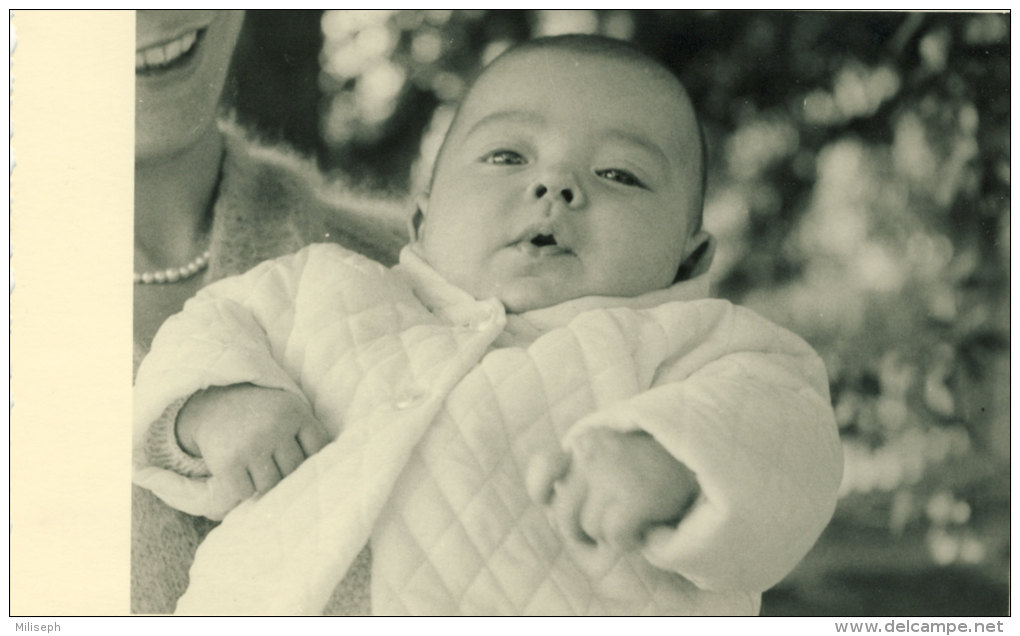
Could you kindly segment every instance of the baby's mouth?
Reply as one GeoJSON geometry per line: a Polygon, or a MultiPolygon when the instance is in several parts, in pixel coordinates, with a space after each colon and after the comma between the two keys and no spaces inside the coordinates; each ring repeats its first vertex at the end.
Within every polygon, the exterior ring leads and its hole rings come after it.
{"type": "Polygon", "coordinates": [[[182,65],[191,58],[205,32],[205,28],[187,32],[171,41],[151,46],[136,52],[136,74],[152,74],[162,72],[171,68],[182,65]]]}
{"type": "Polygon", "coordinates": [[[516,247],[524,253],[530,256],[552,256],[573,253],[570,249],[557,240],[556,236],[551,233],[537,233],[524,237],[516,243],[516,247]]]}

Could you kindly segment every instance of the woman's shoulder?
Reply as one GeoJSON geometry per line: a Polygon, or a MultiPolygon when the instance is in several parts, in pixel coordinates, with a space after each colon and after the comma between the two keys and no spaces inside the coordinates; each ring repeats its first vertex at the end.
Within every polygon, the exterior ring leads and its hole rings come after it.
{"type": "Polygon", "coordinates": [[[401,247],[407,242],[405,226],[406,197],[360,190],[338,177],[324,175],[313,160],[282,144],[266,142],[255,133],[230,120],[220,122],[227,148],[220,197],[232,209],[228,214],[243,216],[257,225],[286,226],[293,235],[292,240],[299,246],[315,242],[334,242],[386,264],[395,263],[401,247]]]}

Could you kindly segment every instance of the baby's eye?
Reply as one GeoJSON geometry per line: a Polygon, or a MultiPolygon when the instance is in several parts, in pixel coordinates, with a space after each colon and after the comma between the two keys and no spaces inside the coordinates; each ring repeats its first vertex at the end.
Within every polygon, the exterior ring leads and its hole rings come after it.
{"type": "Polygon", "coordinates": [[[511,150],[498,150],[488,154],[483,157],[483,162],[498,165],[520,165],[526,163],[525,158],[520,154],[511,150]]]}
{"type": "Polygon", "coordinates": [[[625,170],[609,168],[611,169],[597,170],[596,174],[601,177],[628,186],[646,188],[645,184],[633,174],[625,170]]]}

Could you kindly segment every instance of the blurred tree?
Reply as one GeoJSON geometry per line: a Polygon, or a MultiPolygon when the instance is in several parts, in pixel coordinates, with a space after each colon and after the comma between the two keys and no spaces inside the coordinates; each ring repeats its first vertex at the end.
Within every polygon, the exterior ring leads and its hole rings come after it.
{"type": "Polygon", "coordinates": [[[319,59],[322,47],[321,10],[251,10],[246,13],[244,26],[235,51],[233,74],[235,80],[233,93],[230,97],[239,121],[253,126],[269,141],[285,141],[303,153],[319,156],[324,148],[319,131],[319,59]]]}

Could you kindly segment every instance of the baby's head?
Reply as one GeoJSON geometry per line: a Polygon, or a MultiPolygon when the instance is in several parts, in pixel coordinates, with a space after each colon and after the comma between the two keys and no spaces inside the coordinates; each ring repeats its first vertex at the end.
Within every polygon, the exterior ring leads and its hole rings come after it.
{"type": "Polygon", "coordinates": [[[706,270],[712,257],[712,238],[701,229],[704,169],[703,144],[696,116],[684,88],[667,69],[623,43],[594,36],[562,36],[529,41],[500,56],[480,75],[458,110],[436,161],[430,192],[422,197],[412,229],[416,250],[441,274],[479,298],[496,297],[512,312],[524,312],[584,296],[634,296],[671,285],[677,279],[706,270]]]}

